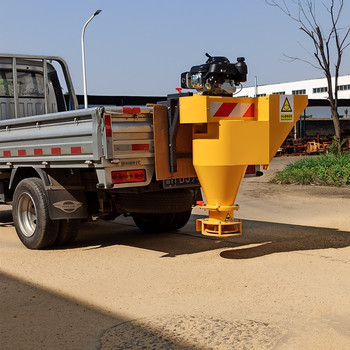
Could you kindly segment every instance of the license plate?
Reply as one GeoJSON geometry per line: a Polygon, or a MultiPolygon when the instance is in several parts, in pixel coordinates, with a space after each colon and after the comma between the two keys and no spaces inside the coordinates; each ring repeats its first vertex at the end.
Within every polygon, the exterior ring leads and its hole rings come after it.
{"type": "Polygon", "coordinates": [[[199,181],[197,177],[189,177],[185,178],[180,178],[163,180],[163,188],[167,188],[184,187],[191,187],[199,185],[199,181]]]}

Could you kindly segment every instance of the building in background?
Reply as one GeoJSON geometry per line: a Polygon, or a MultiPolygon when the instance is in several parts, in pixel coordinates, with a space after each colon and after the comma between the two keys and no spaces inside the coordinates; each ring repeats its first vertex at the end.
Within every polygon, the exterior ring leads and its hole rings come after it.
{"type": "MultiPolygon", "coordinates": [[[[264,96],[270,94],[292,94],[290,95],[304,94],[308,95],[309,100],[320,100],[319,106],[316,101],[313,101],[312,106],[307,107],[305,113],[308,116],[314,118],[331,118],[330,108],[324,103],[327,99],[328,95],[327,78],[320,78],[318,79],[314,79],[264,85],[259,85],[247,87],[242,87],[244,88],[233,96],[238,97],[245,97],[264,96]]],[[[343,101],[338,109],[340,117],[350,117],[350,75],[343,75],[338,77],[338,98],[343,101]]]]}

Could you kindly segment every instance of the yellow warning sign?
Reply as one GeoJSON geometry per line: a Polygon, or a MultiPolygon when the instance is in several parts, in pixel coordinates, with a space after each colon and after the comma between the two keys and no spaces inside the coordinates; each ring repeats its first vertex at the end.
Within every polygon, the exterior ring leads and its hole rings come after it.
{"type": "Polygon", "coordinates": [[[279,117],[280,115],[279,121],[282,122],[293,122],[294,120],[294,114],[293,110],[294,100],[294,96],[292,95],[280,95],[280,110],[279,117]]]}
{"type": "Polygon", "coordinates": [[[230,214],[228,213],[225,218],[225,222],[233,221],[232,220],[232,218],[230,214]]]}
{"type": "Polygon", "coordinates": [[[291,106],[287,97],[286,97],[282,107],[281,112],[292,112],[292,110],[291,106]]]}

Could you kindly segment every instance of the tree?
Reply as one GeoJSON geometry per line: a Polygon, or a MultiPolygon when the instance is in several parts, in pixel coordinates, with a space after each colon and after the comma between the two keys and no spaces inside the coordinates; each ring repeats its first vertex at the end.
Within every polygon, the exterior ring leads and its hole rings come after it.
{"type": "Polygon", "coordinates": [[[349,40],[350,25],[345,26],[341,26],[340,20],[344,4],[344,0],[329,0],[325,2],[308,0],[275,0],[265,0],[270,5],[278,8],[289,17],[300,25],[300,29],[305,33],[312,42],[314,46],[314,57],[317,62],[309,61],[294,57],[289,57],[295,60],[300,60],[309,63],[314,67],[322,70],[327,80],[328,90],[328,100],[330,104],[331,113],[335,131],[335,137],[334,139],[337,143],[338,153],[341,153],[341,134],[338,110],[338,77],[344,51],[350,44],[349,40]],[[324,22],[322,27],[316,13],[316,4],[322,5],[324,9],[329,14],[330,25],[328,30],[324,29],[325,25],[324,22]],[[332,76],[334,76],[334,86],[332,83],[332,76]],[[294,5],[294,12],[291,11],[294,5]]]}

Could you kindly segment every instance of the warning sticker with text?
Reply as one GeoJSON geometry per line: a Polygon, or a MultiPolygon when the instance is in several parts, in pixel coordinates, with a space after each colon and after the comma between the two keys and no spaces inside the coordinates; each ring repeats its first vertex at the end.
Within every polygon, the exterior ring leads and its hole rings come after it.
{"type": "Polygon", "coordinates": [[[294,120],[294,115],[293,111],[294,101],[293,95],[280,95],[280,118],[280,122],[293,122],[294,120]]]}

